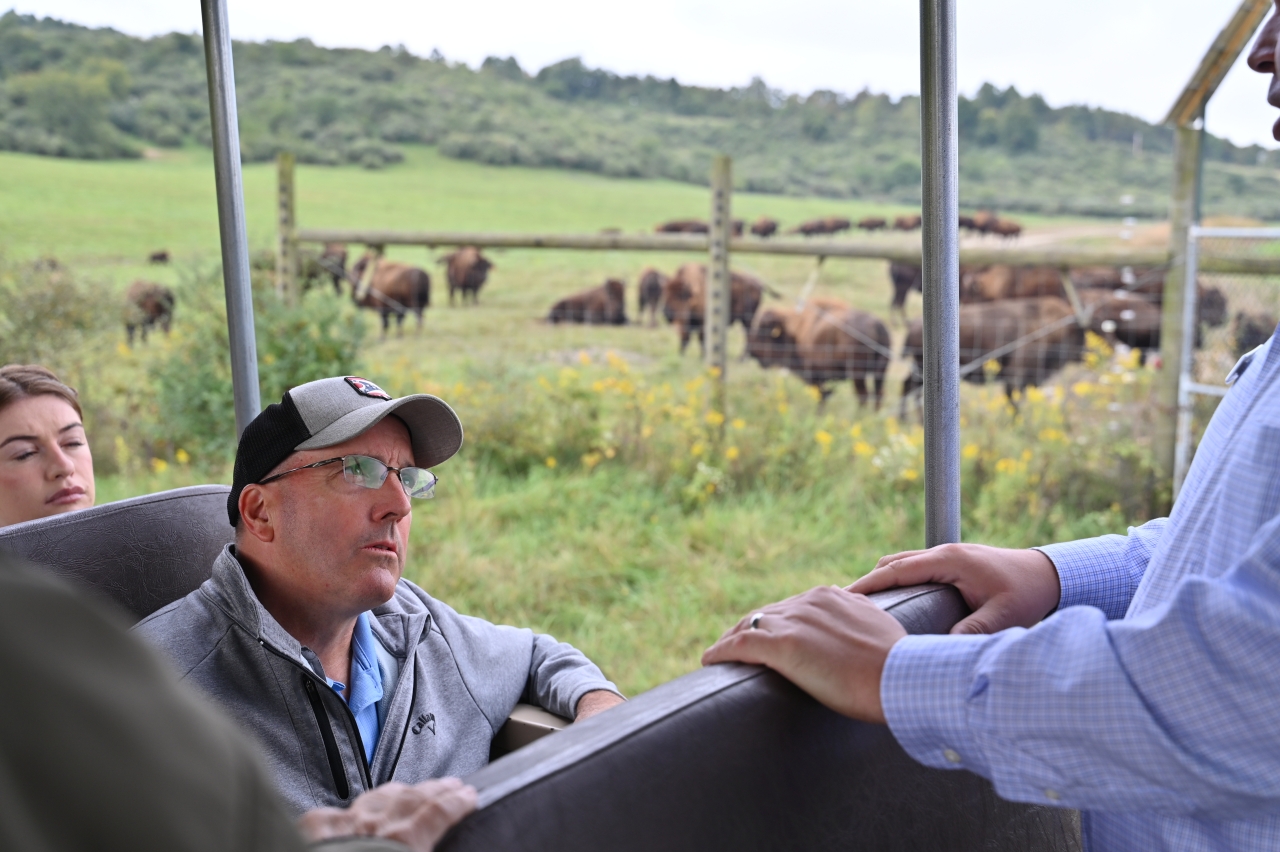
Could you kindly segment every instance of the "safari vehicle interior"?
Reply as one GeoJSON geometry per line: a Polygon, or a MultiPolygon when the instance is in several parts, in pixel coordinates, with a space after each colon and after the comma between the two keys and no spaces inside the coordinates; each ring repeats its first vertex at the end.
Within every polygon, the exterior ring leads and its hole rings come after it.
{"type": "MultiPolygon", "coordinates": [[[[574,725],[535,707],[519,707],[494,741],[493,762],[466,779],[480,791],[479,810],[448,833],[440,850],[650,850],[654,849],[815,850],[1080,850],[1079,816],[1073,811],[1014,803],[999,798],[987,781],[964,770],[944,771],[923,767],[904,753],[886,727],[856,722],[828,710],[770,671],[747,665],[722,665],[699,670],[662,685],[600,715],[574,725]]],[[[208,576],[214,557],[233,535],[225,520],[226,485],[175,489],[0,529],[0,548],[44,565],[71,582],[95,590],[140,619],[194,589],[208,576]]],[[[949,586],[923,586],[882,593],[872,598],[913,633],[944,633],[968,612],[959,594],[949,586]]]]}

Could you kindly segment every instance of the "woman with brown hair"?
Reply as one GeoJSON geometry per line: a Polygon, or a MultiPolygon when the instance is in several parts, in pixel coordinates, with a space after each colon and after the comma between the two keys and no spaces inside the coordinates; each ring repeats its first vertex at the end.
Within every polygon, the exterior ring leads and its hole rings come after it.
{"type": "Polygon", "coordinates": [[[95,495],[93,463],[83,424],[76,391],[61,382],[53,372],[41,366],[11,364],[0,367],[0,527],[21,522],[93,506],[95,495]]]}

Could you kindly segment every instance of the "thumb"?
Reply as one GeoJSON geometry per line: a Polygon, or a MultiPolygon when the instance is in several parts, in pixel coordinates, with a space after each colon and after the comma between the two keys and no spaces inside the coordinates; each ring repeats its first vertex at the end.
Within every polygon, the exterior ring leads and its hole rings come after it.
{"type": "Polygon", "coordinates": [[[984,607],[955,624],[949,632],[953,635],[975,635],[988,634],[992,632],[988,610],[984,607]]]}

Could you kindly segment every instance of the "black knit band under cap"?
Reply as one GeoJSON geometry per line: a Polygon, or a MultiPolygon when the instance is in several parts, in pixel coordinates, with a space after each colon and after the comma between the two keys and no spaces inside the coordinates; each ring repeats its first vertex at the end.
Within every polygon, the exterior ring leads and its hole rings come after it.
{"type": "Polygon", "coordinates": [[[362,378],[349,376],[323,379],[298,386],[285,393],[280,403],[270,405],[247,426],[240,438],[235,461],[232,487],[227,506],[231,525],[236,526],[239,520],[238,499],[246,485],[257,483],[295,451],[317,449],[342,443],[363,433],[392,413],[405,423],[410,433],[415,466],[430,468],[452,457],[462,446],[463,434],[460,420],[448,404],[434,395],[416,394],[394,399],[374,383],[362,378]]]}

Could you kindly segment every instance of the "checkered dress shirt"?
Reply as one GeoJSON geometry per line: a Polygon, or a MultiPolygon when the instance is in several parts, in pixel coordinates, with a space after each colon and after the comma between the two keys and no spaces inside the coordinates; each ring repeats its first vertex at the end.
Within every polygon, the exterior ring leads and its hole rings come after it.
{"type": "Polygon", "coordinates": [[[1172,515],[1116,535],[1042,547],[1061,575],[1060,608],[1033,629],[1014,628],[989,636],[911,636],[894,645],[882,676],[882,700],[890,728],[908,753],[930,767],[967,769],[991,779],[1000,795],[1008,799],[1082,809],[1086,849],[1100,850],[1280,850],[1280,349],[1269,342],[1258,349],[1219,407],[1201,442],[1172,515]]]}

